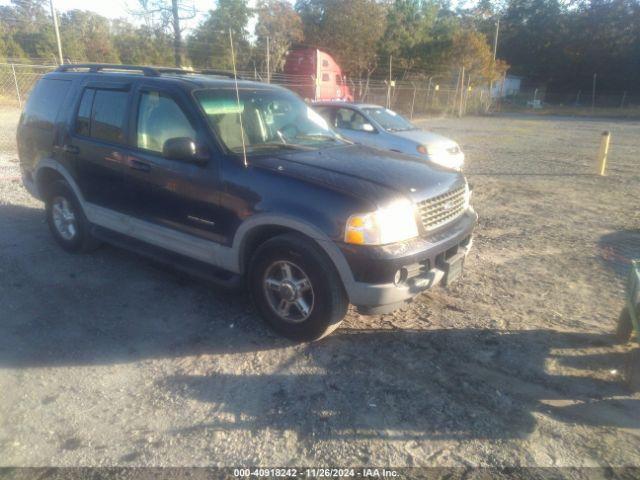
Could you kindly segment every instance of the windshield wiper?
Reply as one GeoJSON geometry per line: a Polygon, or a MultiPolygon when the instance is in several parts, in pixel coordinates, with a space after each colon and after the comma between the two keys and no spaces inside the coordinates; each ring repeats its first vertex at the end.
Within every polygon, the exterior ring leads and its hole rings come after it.
{"type": "Polygon", "coordinates": [[[309,147],[298,144],[285,143],[275,142],[267,142],[269,143],[264,143],[253,145],[249,147],[252,151],[258,150],[262,148],[268,149],[273,148],[293,150],[308,150],[309,147]]]}
{"type": "Polygon", "coordinates": [[[295,139],[296,138],[305,139],[320,139],[336,142],[339,140],[335,137],[330,135],[324,134],[303,134],[301,135],[296,135],[295,139]]]}

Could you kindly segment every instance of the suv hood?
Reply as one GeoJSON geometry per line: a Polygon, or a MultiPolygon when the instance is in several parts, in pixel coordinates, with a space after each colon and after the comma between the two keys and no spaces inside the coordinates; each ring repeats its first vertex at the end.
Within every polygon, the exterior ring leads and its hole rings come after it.
{"type": "Polygon", "coordinates": [[[406,155],[383,151],[359,145],[350,145],[311,151],[288,152],[272,157],[253,158],[253,164],[273,169],[281,173],[319,184],[369,200],[378,205],[400,195],[404,196],[416,202],[444,193],[457,186],[464,184],[464,177],[459,173],[425,163],[406,155]]]}

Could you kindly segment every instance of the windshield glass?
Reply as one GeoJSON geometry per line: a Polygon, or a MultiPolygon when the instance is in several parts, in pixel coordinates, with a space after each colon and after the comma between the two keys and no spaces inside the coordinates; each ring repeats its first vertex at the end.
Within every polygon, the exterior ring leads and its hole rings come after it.
{"type": "Polygon", "coordinates": [[[370,116],[374,120],[379,123],[381,127],[388,131],[396,131],[411,130],[416,128],[406,119],[399,114],[383,107],[378,107],[372,108],[370,107],[361,109],[370,116]]]}
{"type": "Polygon", "coordinates": [[[196,97],[205,113],[213,130],[228,149],[236,153],[242,153],[242,135],[240,125],[241,118],[247,153],[261,152],[271,149],[314,149],[342,143],[337,134],[332,131],[325,120],[296,96],[285,91],[253,89],[245,89],[239,91],[240,100],[238,104],[235,89],[227,89],[205,90],[196,92],[196,97]]]}

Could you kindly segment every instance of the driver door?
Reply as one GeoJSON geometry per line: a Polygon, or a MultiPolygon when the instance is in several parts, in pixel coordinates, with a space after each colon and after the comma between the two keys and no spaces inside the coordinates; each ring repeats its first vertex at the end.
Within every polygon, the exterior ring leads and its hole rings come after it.
{"type": "Polygon", "coordinates": [[[202,164],[168,158],[163,155],[163,146],[166,141],[173,138],[187,137],[195,141],[204,151],[212,151],[204,141],[203,128],[196,113],[188,108],[188,103],[180,97],[181,92],[173,92],[150,86],[141,86],[136,93],[132,115],[131,143],[132,147],[126,158],[125,176],[128,195],[129,214],[141,220],[214,241],[221,241],[218,222],[219,210],[219,182],[217,164],[212,157],[202,164]]]}

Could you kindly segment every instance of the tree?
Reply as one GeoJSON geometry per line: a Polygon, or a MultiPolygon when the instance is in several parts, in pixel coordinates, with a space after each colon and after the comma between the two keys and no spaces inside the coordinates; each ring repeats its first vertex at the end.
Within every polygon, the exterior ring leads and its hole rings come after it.
{"type": "Polygon", "coordinates": [[[173,48],[173,41],[170,35],[162,30],[145,25],[137,27],[124,20],[114,20],[112,23],[112,32],[114,45],[122,63],[127,64],[159,65],[171,65],[175,60],[173,48]]]}
{"type": "Polygon", "coordinates": [[[352,76],[360,78],[369,76],[377,66],[377,46],[385,31],[386,23],[386,10],[384,5],[373,0],[298,0],[295,7],[302,19],[306,42],[326,50],[331,53],[344,70],[352,76]]]}
{"type": "Polygon", "coordinates": [[[386,58],[392,56],[394,65],[407,71],[424,60],[424,55],[428,49],[424,47],[432,40],[432,31],[439,8],[436,4],[419,0],[396,0],[390,7],[387,13],[385,34],[380,41],[379,50],[381,57],[386,58]]]}
{"type": "Polygon", "coordinates": [[[450,60],[452,67],[464,67],[466,76],[472,79],[476,84],[491,80],[497,80],[505,73],[508,68],[506,62],[498,60],[494,65],[493,58],[493,52],[484,34],[474,30],[467,29],[457,31],[453,38],[450,56],[450,60]]]}
{"type": "Polygon", "coordinates": [[[60,16],[60,30],[64,56],[74,61],[79,60],[94,62],[118,63],[120,60],[111,35],[109,19],[90,11],[70,10],[60,16]]]}
{"type": "MultiPolygon", "coordinates": [[[[265,52],[268,40],[270,59],[270,71],[268,75],[273,71],[281,71],[284,66],[287,53],[293,43],[302,42],[304,37],[301,18],[288,2],[281,0],[262,0],[258,4],[257,9],[258,19],[255,29],[257,52],[265,52]]],[[[266,61],[263,60],[262,64],[266,67],[266,61]]]]}
{"type": "Polygon", "coordinates": [[[138,0],[141,8],[142,9],[130,12],[135,15],[144,19],[146,26],[152,30],[171,30],[173,39],[174,63],[176,67],[181,67],[184,63],[184,44],[182,39],[184,28],[181,22],[184,20],[193,19],[196,15],[196,10],[192,0],[138,0]]]}
{"type": "Polygon", "coordinates": [[[187,45],[189,55],[194,65],[200,67],[211,67],[223,69],[232,69],[232,62],[229,37],[229,31],[232,32],[236,57],[239,64],[244,64],[250,53],[248,34],[246,28],[252,11],[248,6],[246,0],[218,0],[216,9],[209,12],[208,16],[195,30],[188,40],[187,45]]]}

